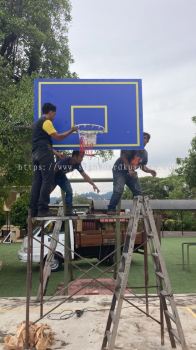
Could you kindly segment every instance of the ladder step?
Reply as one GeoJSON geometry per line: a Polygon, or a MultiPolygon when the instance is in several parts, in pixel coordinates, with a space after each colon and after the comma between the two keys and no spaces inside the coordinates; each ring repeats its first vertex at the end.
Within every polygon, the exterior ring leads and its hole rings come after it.
{"type": "Polygon", "coordinates": [[[177,332],[177,331],[172,328],[168,331],[172,334],[173,334],[173,336],[177,339],[180,344],[181,344],[181,340],[177,332]]]}
{"type": "Polygon", "coordinates": [[[122,254],[122,258],[123,257],[126,259],[127,258],[129,254],[127,252],[123,252],[122,254]]]}
{"type": "Polygon", "coordinates": [[[172,295],[167,292],[165,291],[167,290],[161,290],[160,293],[160,295],[166,299],[170,302],[171,300],[172,295]]]}
{"type": "Polygon", "coordinates": [[[155,272],[157,276],[161,278],[162,279],[164,279],[164,276],[162,272],[155,272]]]}
{"type": "Polygon", "coordinates": [[[167,310],[165,310],[165,314],[175,323],[176,323],[176,320],[173,314],[172,314],[167,310]]]}
{"type": "Polygon", "coordinates": [[[161,293],[160,294],[164,297],[168,299],[173,295],[170,295],[167,291],[163,290],[159,292],[161,293]]]}
{"type": "Polygon", "coordinates": [[[158,253],[155,252],[151,254],[153,257],[158,258],[159,257],[158,253]]]}
{"type": "Polygon", "coordinates": [[[149,233],[148,232],[147,237],[152,238],[154,237],[154,234],[153,233],[149,233]]]}

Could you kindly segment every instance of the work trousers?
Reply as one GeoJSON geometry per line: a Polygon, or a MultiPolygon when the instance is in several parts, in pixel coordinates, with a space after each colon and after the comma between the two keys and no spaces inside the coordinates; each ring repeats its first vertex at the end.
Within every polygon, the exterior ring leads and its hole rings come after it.
{"type": "Polygon", "coordinates": [[[126,184],[131,191],[134,197],[142,194],[141,188],[139,182],[138,177],[129,175],[129,173],[125,171],[113,171],[113,193],[109,203],[108,210],[115,210],[117,205],[118,204],[120,200],[124,190],[124,187],[126,184]]]}
{"type": "Polygon", "coordinates": [[[54,186],[54,157],[52,149],[46,148],[47,149],[36,150],[32,153],[33,165],[33,180],[31,193],[30,206],[32,212],[32,216],[37,215],[37,212],[48,212],[48,205],[50,201],[50,193],[54,186]]]}
{"type": "Polygon", "coordinates": [[[68,208],[72,208],[73,197],[73,193],[72,188],[70,182],[66,176],[63,172],[64,171],[58,171],[55,175],[55,186],[57,185],[64,191],[65,195],[65,199],[66,207],[68,208]]]}

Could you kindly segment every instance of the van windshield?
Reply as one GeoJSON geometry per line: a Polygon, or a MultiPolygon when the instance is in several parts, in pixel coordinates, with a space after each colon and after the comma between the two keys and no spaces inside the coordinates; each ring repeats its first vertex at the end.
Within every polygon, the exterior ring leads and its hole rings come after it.
{"type": "Polygon", "coordinates": [[[40,230],[40,226],[36,227],[33,231],[33,235],[34,235],[40,230]]]}
{"type": "MultiPolygon", "coordinates": [[[[54,228],[55,221],[46,221],[45,225],[44,226],[44,234],[47,234],[52,232],[54,228]]],[[[37,226],[33,231],[33,236],[34,236],[41,231],[41,226],[37,226]]]]}
{"type": "MultiPolygon", "coordinates": [[[[52,234],[54,229],[55,221],[48,221],[44,226],[44,235],[52,234]]],[[[37,230],[33,232],[34,236],[36,234],[38,234],[39,237],[41,234],[41,226],[40,226],[34,230],[37,230]]]]}

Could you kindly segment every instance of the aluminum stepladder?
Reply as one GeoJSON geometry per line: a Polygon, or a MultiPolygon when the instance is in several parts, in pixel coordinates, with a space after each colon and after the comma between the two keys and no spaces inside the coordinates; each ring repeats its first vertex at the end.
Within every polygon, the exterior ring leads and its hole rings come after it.
{"type": "Polygon", "coordinates": [[[116,280],[115,288],[109,313],[103,340],[101,350],[114,350],[117,333],[123,301],[127,285],[129,273],[131,265],[138,224],[140,215],[142,215],[151,255],[153,260],[158,292],[163,310],[171,344],[172,348],[176,348],[176,339],[181,346],[182,350],[188,350],[185,340],[180,320],[174,299],[169,278],[164,260],[161,251],[159,238],[154,219],[152,210],[150,206],[148,197],[139,196],[133,199],[133,208],[130,217],[125,240],[116,280]]]}
{"type": "MultiPolygon", "coordinates": [[[[42,292],[41,289],[43,289],[43,293],[46,291],[47,285],[48,280],[51,274],[51,265],[56,249],[59,239],[59,233],[61,229],[62,223],[64,221],[60,220],[57,220],[55,223],[53,230],[49,247],[46,259],[44,266],[43,273],[43,285],[40,284],[38,290],[37,296],[37,300],[40,300],[41,292],[42,292]]],[[[58,211],[57,216],[63,216],[63,207],[59,207],[58,211]]],[[[43,230],[44,232],[44,227],[43,230]]]]}

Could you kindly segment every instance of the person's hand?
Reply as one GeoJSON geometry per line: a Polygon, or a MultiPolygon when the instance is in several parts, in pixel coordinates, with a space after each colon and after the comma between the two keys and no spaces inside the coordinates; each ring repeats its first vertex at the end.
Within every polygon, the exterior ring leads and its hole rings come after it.
{"type": "Polygon", "coordinates": [[[93,190],[98,193],[100,192],[99,188],[94,184],[93,185],[93,190]]]}
{"type": "Polygon", "coordinates": [[[55,150],[53,150],[53,152],[56,157],[60,159],[64,159],[65,158],[65,154],[62,153],[55,150]]]}
{"type": "Polygon", "coordinates": [[[130,176],[135,177],[137,177],[137,172],[133,169],[132,168],[128,170],[130,176]]]}
{"type": "Polygon", "coordinates": [[[57,157],[58,155],[58,158],[63,159],[65,159],[65,154],[61,153],[58,153],[57,157]]]}
{"type": "Polygon", "coordinates": [[[71,129],[72,132],[78,131],[78,126],[73,126],[71,129]]]}
{"type": "Polygon", "coordinates": [[[152,172],[150,172],[153,177],[156,177],[156,171],[152,170],[150,171],[152,172]]]}

